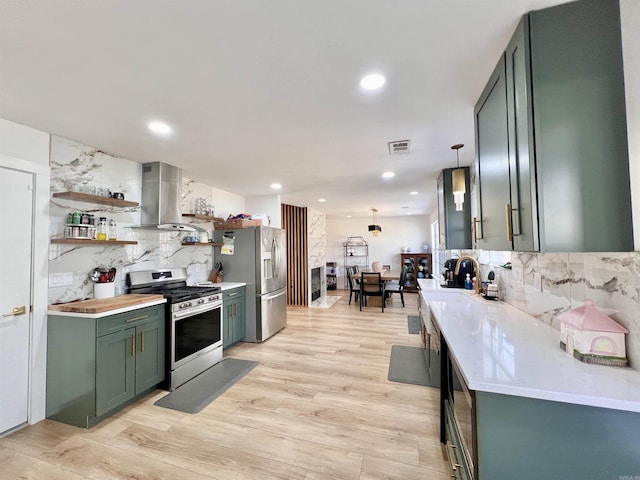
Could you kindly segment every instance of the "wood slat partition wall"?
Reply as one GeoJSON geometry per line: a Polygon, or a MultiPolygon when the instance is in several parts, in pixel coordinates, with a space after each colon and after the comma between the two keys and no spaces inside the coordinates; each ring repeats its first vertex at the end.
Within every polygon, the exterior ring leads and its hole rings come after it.
{"type": "Polygon", "coordinates": [[[282,227],[286,230],[287,246],[287,272],[288,276],[287,287],[287,301],[288,305],[308,306],[308,252],[307,229],[307,208],[283,204],[281,206],[282,220],[282,227]]]}

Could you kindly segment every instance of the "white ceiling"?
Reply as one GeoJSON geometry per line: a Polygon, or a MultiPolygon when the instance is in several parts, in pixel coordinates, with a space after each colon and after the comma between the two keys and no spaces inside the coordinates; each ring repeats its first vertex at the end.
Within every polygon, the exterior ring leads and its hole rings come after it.
{"type": "Polygon", "coordinates": [[[279,181],[283,203],[314,208],[331,216],[367,217],[375,207],[381,216],[430,213],[436,206],[435,185],[439,171],[456,165],[452,144],[465,143],[460,153],[460,165],[470,165],[474,159],[473,106],[523,12],[563,2],[556,0],[117,0],[0,0],[0,117],[91,146],[138,162],[160,161],[183,167],[184,175],[243,196],[274,194],[269,184],[279,181]],[[380,92],[365,94],[358,87],[359,78],[372,70],[385,74],[388,82],[380,92]],[[162,120],[173,126],[175,132],[168,138],[153,137],[145,127],[149,120],[162,120]],[[411,139],[411,153],[390,157],[386,142],[411,139]],[[396,172],[392,180],[380,179],[386,169],[396,172]]]}

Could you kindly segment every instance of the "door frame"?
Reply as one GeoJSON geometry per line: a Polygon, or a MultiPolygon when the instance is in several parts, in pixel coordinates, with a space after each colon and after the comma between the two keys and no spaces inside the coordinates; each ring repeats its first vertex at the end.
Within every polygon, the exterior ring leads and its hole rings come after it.
{"type": "Polygon", "coordinates": [[[8,156],[0,153],[0,167],[22,172],[33,175],[33,204],[31,250],[31,268],[30,303],[31,307],[29,337],[29,383],[27,417],[27,423],[31,425],[45,419],[46,401],[46,367],[48,284],[49,215],[50,181],[50,167],[8,156]]]}

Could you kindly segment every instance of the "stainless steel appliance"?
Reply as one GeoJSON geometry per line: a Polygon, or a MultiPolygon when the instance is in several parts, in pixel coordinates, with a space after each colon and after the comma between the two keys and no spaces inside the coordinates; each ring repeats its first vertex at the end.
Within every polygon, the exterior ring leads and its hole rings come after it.
{"type": "Polygon", "coordinates": [[[166,380],[163,387],[173,390],[222,360],[222,311],[223,305],[220,287],[206,286],[186,286],[187,273],[185,268],[134,272],[128,273],[126,280],[129,293],[162,294],[167,300],[166,314],[167,324],[166,380]]]}
{"type": "Polygon", "coordinates": [[[286,257],[286,240],[284,230],[270,227],[250,227],[250,228],[230,230],[214,230],[214,239],[216,243],[223,243],[222,247],[218,246],[214,248],[215,262],[222,262],[225,281],[246,282],[246,335],[243,341],[252,342],[263,342],[283,328],[287,324],[286,307],[286,288],[287,280],[286,257]]]}
{"type": "Polygon", "coordinates": [[[464,284],[467,273],[472,279],[476,274],[473,261],[469,259],[464,258],[462,259],[449,259],[445,261],[444,266],[445,270],[443,274],[444,278],[444,286],[452,288],[464,288],[464,284]],[[455,273],[456,266],[459,261],[460,263],[458,274],[455,273]]]}

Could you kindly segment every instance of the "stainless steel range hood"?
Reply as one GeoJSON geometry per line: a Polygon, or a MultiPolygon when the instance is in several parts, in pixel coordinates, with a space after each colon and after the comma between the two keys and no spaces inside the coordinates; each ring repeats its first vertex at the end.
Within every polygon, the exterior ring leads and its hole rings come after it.
{"type": "Polygon", "coordinates": [[[182,171],[178,167],[160,162],[144,163],[142,169],[141,204],[141,225],[137,228],[189,231],[196,231],[200,229],[182,222],[181,203],[182,171]]]}

